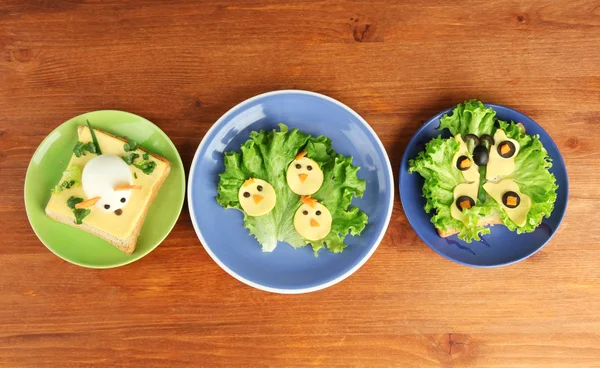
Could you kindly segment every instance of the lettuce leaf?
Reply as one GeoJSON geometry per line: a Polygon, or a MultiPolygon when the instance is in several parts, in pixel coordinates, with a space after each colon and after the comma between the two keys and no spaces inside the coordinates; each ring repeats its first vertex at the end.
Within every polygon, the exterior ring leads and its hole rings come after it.
{"type": "Polygon", "coordinates": [[[424,178],[423,195],[426,200],[425,210],[427,213],[434,212],[431,221],[438,230],[444,231],[455,230],[459,231],[458,237],[466,242],[470,242],[474,239],[480,241],[480,234],[486,234],[490,232],[489,228],[477,225],[481,218],[489,215],[495,210],[495,206],[477,199],[474,207],[465,211],[467,221],[463,222],[457,220],[451,216],[451,207],[454,203],[453,189],[457,185],[465,182],[461,172],[456,170],[452,161],[454,154],[459,150],[459,142],[453,138],[443,139],[439,136],[426,144],[425,151],[420,152],[415,159],[409,160],[409,173],[417,172],[424,178]]]}
{"type": "MultiPolygon", "coordinates": [[[[552,167],[552,161],[537,135],[528,135],[516,124],[498,120],[499,128],[503,130],[509,138],[517,140],[520,145],[520,150],[515,159],[515,168],[512,174],[506,177],[515,181],[519,186],[520,190],[531,198],[532,204],[527,216],[526,224],[519,228],[505,213],[501,211],[503,224],[511,230],[520,234],[534,231],[541,222],[544,217],[549,217],[552,213],[557,196],[556,191],[558,187],[555,176],[547,170],[552,167]]],[[[491,198],[489,202],[495,202],[491,198]]]]}
{"type": "Polygon", "coordinates": [[[80,167],[76,165],[70,165],[63,173],[64,180],[51,189],[51,194],[57,194],[65,189],[69,189],[73,187],[79,187],[81,184],[82,171],[80,167]]]}
{"type": "Polygon", "coordinates": [[[452,115],[445,114],[440,120],[440,130],[447,128],[455,136],[460,133],[462,137],[468,134],[474,134],[479,137],[484,134],[492,135],[494,128],[494,119],[496,112],[491,108],[487,107],[480,101],[474,99],[469,101],[465,101],[464,104],[460,104],[452,110],[452,115]]]}
{"type": "Polygon", "coordinates": [[[326,238],[312,244],[315,254],[324,247],[333,252],[341,252],[346,246],[343,241],[347,234],[358,235],[364,228],[368,220],[366,214],[354,207],[349,207],[353,196],[362,196],[365,189],[365,182],[357,178],[358,168],[352,165],[352,159],[338,154],[331,148],[331,140],[322,136],[315,138],[300,132],[296,129],[290,130],[283,124],[279,124],[280,130],[251,132],[249,140],[242,145],[240,152],[226,152],[224,157],[225,171],[221,173],[217,191],[217,202],[225,208],[235,208],[243,212],[238,199],[238,190],[245,180],[251,177],[262,179],[270,183],[276,192],[277,200],[274,209],[267,214],[255,217],[244,215],[244,225],[262,246],[262,251],[269,252],[275,249],[278,241],[286,242],[294,247],[301,247],[310,243],[296,232],[293,223],[294,214],[301,204],[299,196],[292,192],[286,181],[285,175],[287,168],[298,152],[306,150],[307,156],[319,164],[323,171],[325,180],[323,186],[313,196],[329,209],[333,219],[332,230],[326,238]]]}

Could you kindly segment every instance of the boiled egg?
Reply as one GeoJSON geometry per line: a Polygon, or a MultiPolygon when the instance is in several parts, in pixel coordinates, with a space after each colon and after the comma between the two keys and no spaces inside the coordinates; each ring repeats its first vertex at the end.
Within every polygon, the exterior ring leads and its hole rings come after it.
{"type": "Polygon", "coordinates": [[[122,158],[116,155],[102,154],[88,161],[84,167],[82,173],[82,187],[88,200],[85,202],[92,203],[98,208],[105,212],[115,212],[118,216],[122,208],[126,205],[130,198],[132,193],[132,189],[140,188],[132,185],[133,181],[133,177],[129,166],[124,162],[122,158]]]}

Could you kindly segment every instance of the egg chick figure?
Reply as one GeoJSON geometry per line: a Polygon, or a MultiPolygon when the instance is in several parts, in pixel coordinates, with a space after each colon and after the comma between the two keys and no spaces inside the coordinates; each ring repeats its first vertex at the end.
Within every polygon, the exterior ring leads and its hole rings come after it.
{"type": "Polygon", "coordinates": [[[254,178],[250,178],[243,183],[239,190],[238,198],[242,208],[247,215],[252,216],[260,216],[269,213],[274,207],[276,203],[276,194],[273,187],[267,182],[263,180],[254,178]]]}
{"type": "Polygon", "coordinates": [[[323,173],[319,165],[314,161],[306,157],[305,158],[306,152],[300,152],[295,158],[288,167],[286,175],[287,182],[291,190],[298,195],[310,195],[318,191],[323,182],[323,173]]]}
{"type": "Polygon", "coordinates": [[[303,237],[308,240],[313,241],[319,240],[325,238],[331,230],[332,218],[330,211],[315,199],[309,196],[305,196],[300,199],[303,203],[297,211],[294,217],[294,226],[297,232],[303,237]]]}
{"type": "Polygon", "coordinates": [[[93,206],[107,213],[112,212],[117,215],[122,215],[122,209],[128,202],[131,196],[132,190],[142,188],[133,184],[133,179],[131,171],[128,165],[124,162],[122,158],[116,155],[102,154],[90,160],[84,167],[82,174],[82,187],[88,199],[76,205],[75,208],[88,208],[93,206]]]}

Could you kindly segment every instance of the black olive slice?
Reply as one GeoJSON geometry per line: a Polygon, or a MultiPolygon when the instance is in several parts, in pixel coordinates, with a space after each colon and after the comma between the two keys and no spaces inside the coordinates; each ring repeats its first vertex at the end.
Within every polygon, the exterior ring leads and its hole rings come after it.
{"type": "Polygon", "coordinates": [[[497,150],[498,154],[502,157],[505,158],[509,158],[513,156],[516,151],[515,145],[510,141],[503,141],[498,145],[497,150]]]}
{"type": "Polygon", "coordinates": [[[515,208],[519,206],[520,202],[520,197],[516,192],[512,191],[508,191],[504,193],[502,197],[502,201],[503,205],[509,208],[515,208]]]}
{"type": "Polygon", "coordinates": [[[301,169],[302,166],[299,164],[297,164],[295,165],[296,169],[301,169]]]}
{"type": "Polygon", "coordinates": [[[259,192],[263,190],[263,188],[260,184],[259,186],[258,184],[257,189],[259,192]]]}
{"type": "Polygon", "coordinates": [[[480,140],[476,135],[472,134],[468,134],[464,136],[463,140],[466,144],[467,143],[469,139],[470,140],[472,139],[475,145],[476,146],[480,144],[480,140]]]}
{"type": "Polygon", "coordinates": [[[479,166],[483,166],[487,165],[489,158],[489,152],[486,146],[482,144],[479,145],[474,148],[473,153],[473,157],[475,164],[479,166]]]}
{"type": "Polygon", "coordinates": [[[109,204],[105,204],[104,207],[104,208],[108,210],[109,208],[110,210],[110,205],[109,204]]]}
{"type": "Polygon", "coordinates": [[[308,215],[308,211],[305,210],[301,213],[303,213],[303,215],[308,215]]]}
{"type": "Polygon", "coordinates": [[[487,141],[490,147],[494,145],[494,140],[492,136],[485,134],[480,137],[481,144],[483,144],[484,141],[487,141]]]}
{"type": "Polygon", "coordinates": [[[461,171],[465,171],[469,169],[472,165],[472,163],[470,159],[467,156],[463,155],[459,157],[456,163],[456,167],[461,171]]]}
{"type": "Polygon", "coordinates": [[[475,204],[474,200],[471,197],[467,196],[461,196],[457,198],[456,203],[457,208],[461,211],[464,209],[468,209],[473,207],[475,204]]]}
{"type": "Polygon", "coordinates": [[[244,191],[243,196],[246,198],[250,197],[250,193],[249,192],[245,192],[244,191]]]}
{"type": "Polygon", "coordinates": [[[312,166],[310,165],[308,165],[307,168],[308,171],[311,171],[312,170],[312,166]]]}
{"type": "Polygon", "coordinates": [[[317,210],[315,214],[318,216],[321,215],[321,211],[317,210]]]}

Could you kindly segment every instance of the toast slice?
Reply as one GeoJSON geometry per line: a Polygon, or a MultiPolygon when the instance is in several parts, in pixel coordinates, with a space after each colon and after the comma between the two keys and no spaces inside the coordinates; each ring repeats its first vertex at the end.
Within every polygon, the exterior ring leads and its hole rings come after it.
{"type": "MultiPolygon", "coordinates": [[[[499,224],[502,224],[502,219],[501,221],[500,213],[495,212],[480,219],[477,226],[491,226],[499,224]]],[[[445,231],[436,228],[437,232],[440,237],[445,238],[455,234],[460,231],[452,228],[445,231]]],[[[516,124],[525,134],[525,126],[521,123],[516,124]]]]}
{"type": "MultiPolygon", "coordinates": [[[[103,154],[125,156],[135,152],[139,157],[133,162],[153,161],[156,165],[153,171],[147,174],[140,169],[133,165],[129,166],[132,173],[134,185],[139,185],[142,189],[132,190],[129,200],[117,216],[114,212],[106,212],[94,207],[90,207],[90,214],[83,219],[81,224],[76,224],[73,209],[67,205],[67,200],[72,196],[87,199],[81,185],[77,185],[52,194],[50,199],[45,209],[46,215],[52,219],[80,229],[103,239],[112,244],[120,250],[130,255],[135,251],[136,242],[149,209],[170,171],[170,163],[165,158],[150,152],[146,161],[143,157],[148,151],[138,146],[134,151],[125,152],[124,147],[127,140],[98,129],[93,129],[103,154]]],[[[73,154],[66,168],[71,168],[74,164],[83,170],[85,164],[97,155],[86,151],[84,155],[77,157],[73,154]]],[[[78,130],[79,141],[83,143],[92,142],[92,137],[89,128],[80,126],[78,130]]],[[[62,183],[68,178],[65,172],[58,183],[62,183]]]]}

